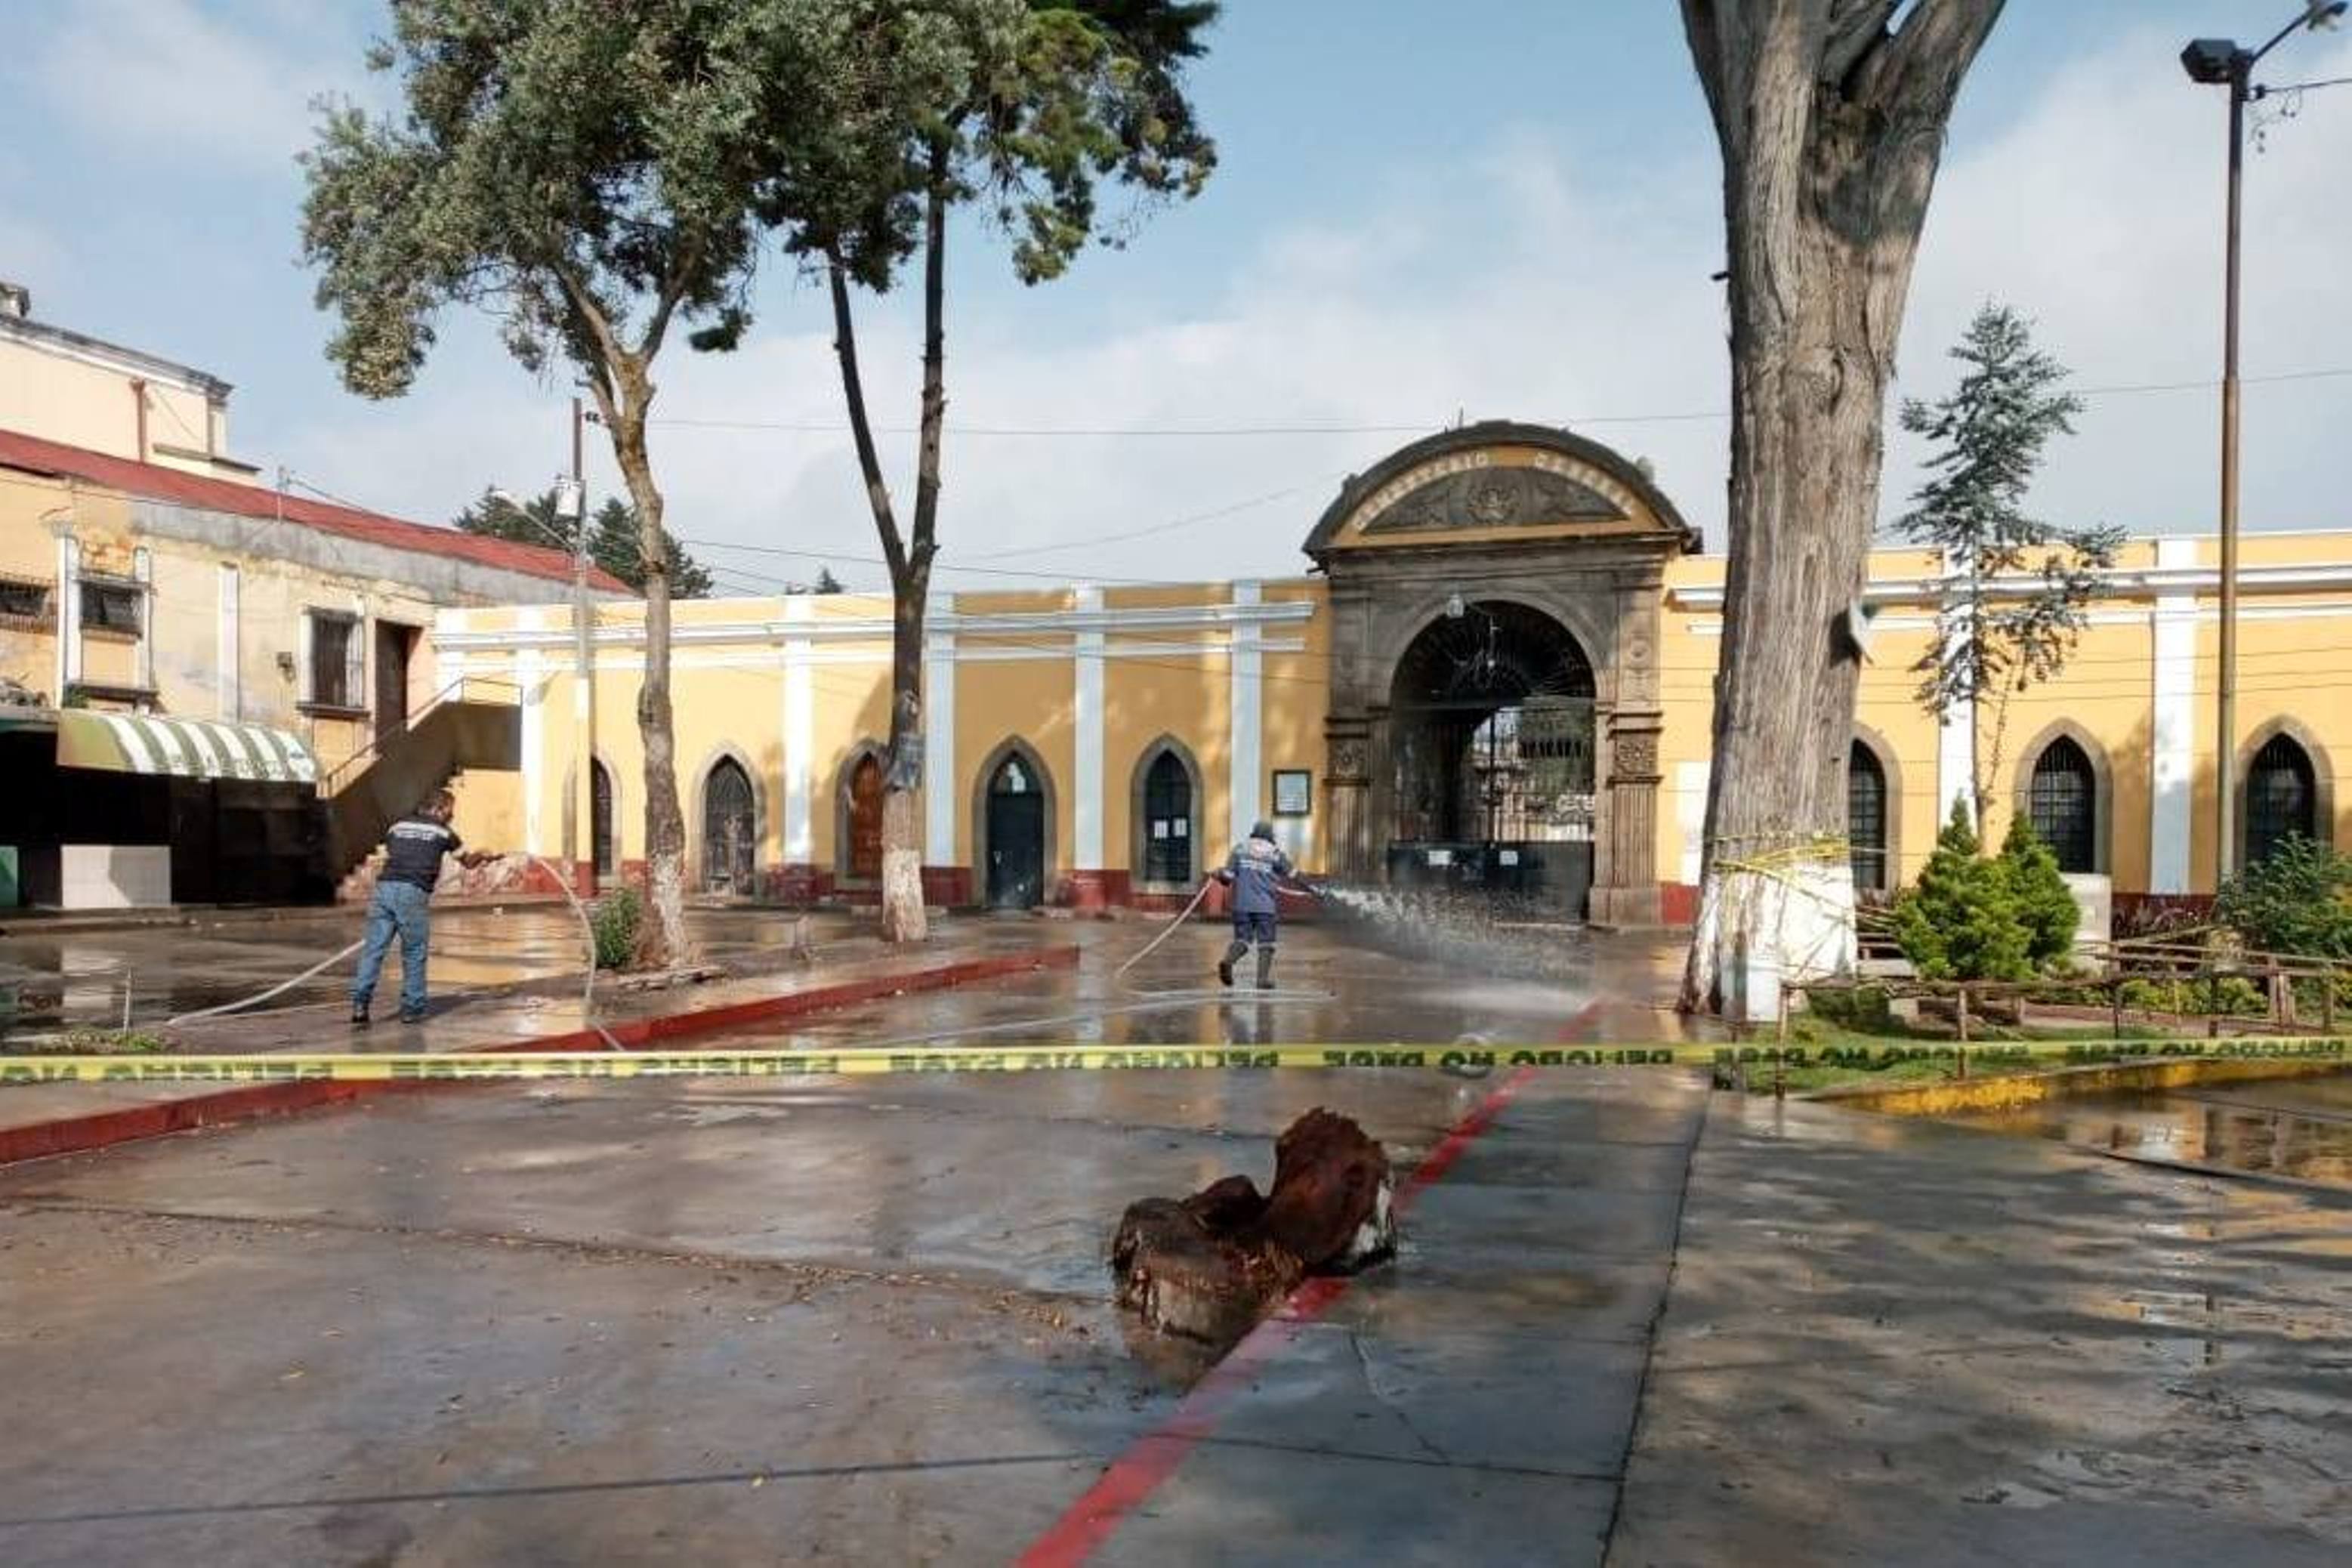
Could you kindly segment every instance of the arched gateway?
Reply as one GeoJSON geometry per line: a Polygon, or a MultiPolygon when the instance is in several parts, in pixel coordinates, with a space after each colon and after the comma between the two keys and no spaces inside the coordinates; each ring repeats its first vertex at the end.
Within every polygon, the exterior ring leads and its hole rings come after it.
{"type": "Polygon", "coordinates": [[[1488,421],[1416,441],[1344,486],[1305,546],[1330,582],[1332,657],[1327,742],[1333,869],[1359,879],[1501,888],[1568,915],[1614,924],[1656,924],[1660,915],[1654,846],[1662,715],[1658,658],[1664,566],[1697,544],[1696,537],[1639,468],[1607,447],[1556,428],[1488,421]]]}

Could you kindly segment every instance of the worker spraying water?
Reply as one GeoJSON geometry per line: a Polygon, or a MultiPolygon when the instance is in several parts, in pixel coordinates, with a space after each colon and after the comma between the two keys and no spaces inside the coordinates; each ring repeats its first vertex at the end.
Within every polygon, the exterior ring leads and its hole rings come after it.
{"type": "Polygon", "coordinates": [[[1256,952],[1256,987],[1261,990],[1273,989],[1273,971],[1278,939],[1278,889],[1286,883],[1316,897],[1316,889],[1302,881],[1276,841],[1270,823],[1262,819],[1255,824],[1248,837],[1233,849],[1224,867],[1216,873],[1216,880],[1232,889],[1233,939],[1216,967],[1220,982],[1228,988],[1235,984],[1235,967],[1255,945],[1256,952]]]}

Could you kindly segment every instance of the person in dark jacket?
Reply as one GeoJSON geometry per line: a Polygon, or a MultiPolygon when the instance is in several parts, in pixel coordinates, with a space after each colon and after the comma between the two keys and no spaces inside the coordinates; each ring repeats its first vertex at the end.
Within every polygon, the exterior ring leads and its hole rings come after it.
{"type": "Polygon", "coordinates": [[[1233,849],[1224,867],[1216,873],[1218,879],[1232,889],[1233,939],[1216,969],[1221,983],[1229,987],[1234,984],[1234,967],[1255,944],[1257,952],[1256,981],[1259,990],[1273,988],[1272,972],[1278,937],[1278,887],[1296,878],[1294,868],[1276,841],[1271,823],[1262,820],[1254,825],[1248,838],[1233,849]]]}
{"type": "Polygon", "coordinates": [[[401,1022],[422,1022],[425,1013],[430,899],[446,855],[459,855],[462,864],[475,865],[488,858],[479,854],[461,854],[463,841],[448,825],[455,807],[454,795],[444,789],[432,793],[416,811],[394,822],[385,834],[385,857],[371,901],[362,952],[351,992],[351,1023],[363,1027],[370,1022],[371,1001],[389,947],[396,933],[402,945],[401,1022]]]}

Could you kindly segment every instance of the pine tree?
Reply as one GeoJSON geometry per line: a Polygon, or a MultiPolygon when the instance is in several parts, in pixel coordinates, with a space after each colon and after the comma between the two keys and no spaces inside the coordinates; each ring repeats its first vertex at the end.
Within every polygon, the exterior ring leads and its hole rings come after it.
{"type": "Polygon", "coordinates": [[[2051,848],[2039,837],[2022,812],[2013,815],[1997,862],[2007,878],[2013,908],[2028,932],[2028,956],[2036,969],[2045,969],[2072,952],[2081,910],[2051,848]]]}
{"type": "Polygon", "coordinates": [[[1920,977],[1932,980],[2021,980],[2032,973],[2032,933],[2019,913],[2011,874],[1999,861],[1984,858],[1966,803],[1956,799],[1948,820],[1916,884],[1897,896],[1892,914],[1897,943],[1920,977]]]}
{"type": "Polygon", "coordinates": [[[2052,438],[2071,432],[2082,400],[2061,388],[2069,372],[2032,344],[2029,323],[2011,308],[1989,302],[1979,310],[1951,356],[1967,367],[1956,392],[1937,403],[1906,400],[1901,412],[1902,427],[1934,443],[1927,479],[1895,527],[1906,539],[1938,549],[1955,580],[1930,647],[1916,666],[1918,702],[1937,717],[1989,700],[1995,712],[1991,745],[1979,752],[1972,790],[1977,819],[1982,821],[1991,779],[1999,775],[2011,698],[2062,669],[2084,624],[2084,607],[2102,589],[2101,571],[2113,565],[2124,535],[2118,527],[2071,530],[2026,515],[2024,499],[2052,438]]]}
{"type": "MultiPolygon", "coordinates": [[[[520,504],[492,489],[453,519],[454,527],[467,532],[569,551],[574,548],[574,523],[559,513],[557,493],[551,489],[520,504]]],[[[596,566],[641,592],[646,579],[639,520],[634,505],[617,497],[608,499],[590,519],[590,555],[596,566]]],[[[665,528],[671,595],[681,599],[709,596],[713,577],[665,528]]]]}

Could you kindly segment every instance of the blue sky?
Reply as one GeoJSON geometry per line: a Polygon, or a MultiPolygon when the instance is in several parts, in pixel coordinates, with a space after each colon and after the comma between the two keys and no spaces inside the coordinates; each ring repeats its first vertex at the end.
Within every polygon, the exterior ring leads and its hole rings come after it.
{"type": "MultiPolygon", "coordinates": [[[[987,428],[1350,427],[1336,435],[950,437],[943,531],[948,563],[1116,579],[1283,572],[1342,476],[1457,415],[1569,422],[1652,462],[1687,515],[1720,539],[1725,435],[1718,183],[1712,138],[1670,1],[1234,0],[1194,83],[1223,161],[1207,193],[1043,289],[1014,285],[993,237],[976,225],[957,232],[950,324],[951,420],[987,428]]],[[[297,261],[298,153],[315,93],[373,90],[358,64],[381,7],[268,0],[17,0],[0,80],[0,275],[30,285],[38,318],[184,360],[235,382],[232,434],[238,453],[365,505],[437,521],[487,485],[538,486],[564,458],[564,394],[507,362],[480,323],[459,316],[411,396],[378,405],[341,392],[319,351],[329,331],[297,261]]],[[[2221,100],[2184,80],[2172,56],[2194,34],[2264,34],[2293,8],[2285,0],[2014,0],[1966,89],[1921,258],[1902,363],[1904,393],[1944,391],[1942,350],[1984,298],[2017,303],[2088,388],[2210,380],[2218,356],[2221,100]]],[[[729,542],[824,555],[854,584],[880,580],[840,419],[821,300],[779,268],[762,288],[760,330],[743,353],[666,365],[656,452],[677,528],[751,592],[814,563],[716,548],[729,542]]],[[[2313,94],[2250,161],[2247,371],[2255,375],[2352,367],[2352,319],[2339,288],[2351,247],[2352,89],[2313,94]]],[[[2214,482],[2211,390],[2097,393],[2076,438],[2054,454],[2037,499],[2054,516],[2162,532],[2209,527],[2214,482]]],[[[2247,503],[2253,527],[2346,526],[2352,376],[2256,384],[2247,397],[2247,503]]],[[[913,331],[898,300],[869,306],[866,331],[880,418],[899,426],[912,415],[913,331]]],[[[2352,34],[2294,40],[2273,78],[2352,75],[2352,34]]],[[[1889,507],[1915,482],[1913,450],[1893,442],[1889,507]]]]}

